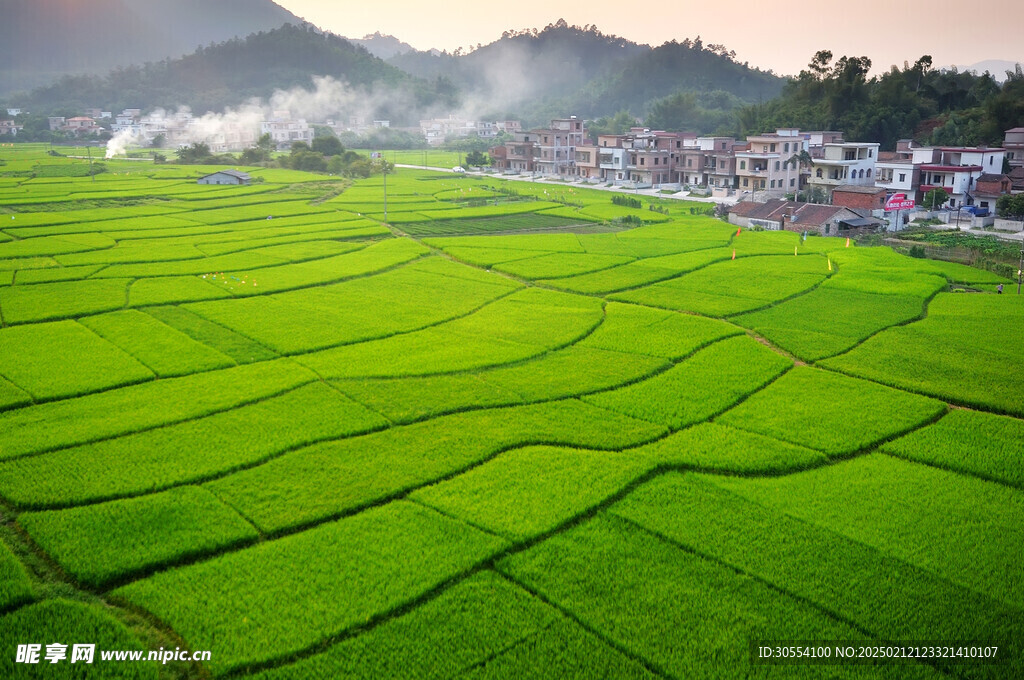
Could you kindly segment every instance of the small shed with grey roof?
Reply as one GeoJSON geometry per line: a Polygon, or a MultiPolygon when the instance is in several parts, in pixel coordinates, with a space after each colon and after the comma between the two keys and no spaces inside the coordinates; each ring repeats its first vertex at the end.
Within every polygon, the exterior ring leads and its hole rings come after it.
{"type": "Polygon", "coordinates": [[[200,177],[197,184],[214,185],[247,185],[251,183],[251,176],[244,172],[233,170],[223,170],[200,177]]]}

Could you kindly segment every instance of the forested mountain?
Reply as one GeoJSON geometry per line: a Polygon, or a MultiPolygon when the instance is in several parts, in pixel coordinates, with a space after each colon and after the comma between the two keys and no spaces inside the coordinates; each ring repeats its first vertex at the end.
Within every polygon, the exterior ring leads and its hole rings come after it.
{"type": "Polygon", "coordinates": [[[0,52],[4,62],[0,74],[0,94],[47,84],[64,75],[85,73],[100,74],[118,66],[127,66],[191,53],[196,47],[279,27],[288,22],[301,24],[301,19],[269,0],[80,0],[0,0],[0,52]]]}
{"type": "Polygon", "coordinates": [[[943,145],[1001,144],[1006,129],[1024,124],[1024,75],[1019,64],[1001,85],[991,74],[932,69],[931,56],[923,56],[913,64],[905,63],[902,69],[895,67],[880,76],[868,78],[871,61],[866,57],[842,57],[834,62],[832,53],[823,49],[815,55],[809,66],[787,84],[781,97],[772,101],[743,108],[737,115],[737,133],[741,135],[781,127],[795,127],[843,131],[848,139],[879,141],[883,150],[894,148],[897,140],[911,137],[923,143],[943,145]]]}
{"type": "Polygon", "coordinates": [[[461,52],[436,54],[425,52],[410,52],[391,59],[390,63],[410,73],[427,79],[446,78],[470,96],[479,99],[481,106],[519,111],[524,103],[575,92],[584,83],[630,58],[648,52],[650,48],[613,35],[606,35],[593,26],[570,26],[563,19],[540,30],[506,31],[499,40],[465,54],[461,52]]]}
{"type": "Polygon", "coordinates": [[[606,35],[593,26],[571,26],[561,20],[540,30],[505,32],[500,40],[467,53],[435,55],[415,51],[392,58],[389,62],[409,72],[429,79],[445,78],[464,91],[470,104],[480,102],[473,108],[496,115],[516,115],[533,124],[550,117],[572,114],[590,118],[626,111],[641,117],[650,111],[655,100],[686,92],[711,116],[690,118],[680,124],[703,123],[716,128],[736,106],[777,96],[785,80],[735,61],[735,54],[722,45],[705,45],[699,40],[672,41],[653,49],[613,35],[606,35]]]}
{"type": "Polygon", "coordinates": [[[648,127],[669,130],[684,130],[702,133],[724,132],[734,127],[735,111],[747,104],[773,98],[782,91],[785,80],[769,72],[759,70],[735,61],[735,54],[722,45],[704,45],[699,37],[694,40],[672,41],[632,57],[598,75],[568,96],[550,98],[545,104],[546,112],[551,113],[560,110],[578,111],[590,118],[606,117],[619,112],[642,118],[648,127]]]}
{"type": "Polygon", "coordinates": [[[310,25],[298,26],[287,24],[280,28],[198,49],[188,56],[114,70],[105,76],[66,76],[53,85],[33,91],[22,104],[34,112],[80,109],[100,105],[117,110],[128,107],[173,109],[185,104],[197,112],[218,111],[243,104],[252,97],[267,99],[276,91],[312,87],[312,76],[329,76],[351,87],[326,94],[339,99],[338,104],[351,103],[371,104],[373,109],[368,114],[414,122],[409,106],[454,105],[453,92],[439,93],[436,88],[389,65],[342,38],[318,31],[310,25]]]}

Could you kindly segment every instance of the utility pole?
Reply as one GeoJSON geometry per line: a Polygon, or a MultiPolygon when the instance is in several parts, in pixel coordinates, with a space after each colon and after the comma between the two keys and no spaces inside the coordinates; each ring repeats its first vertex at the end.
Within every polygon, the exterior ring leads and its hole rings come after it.
{"type": "Polygon", "coordinates": [[[89,171],[91,178],[91,182],[95,183],[95,175],[93,171],[92,161],[91,154],[91,148],[87,143],[86,145],[88,158],[89,160],[89,171]]]}

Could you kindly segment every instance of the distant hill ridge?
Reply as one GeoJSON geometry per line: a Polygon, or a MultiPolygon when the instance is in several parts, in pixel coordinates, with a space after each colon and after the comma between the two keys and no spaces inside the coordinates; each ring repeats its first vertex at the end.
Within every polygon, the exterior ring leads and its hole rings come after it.
{"type": "Polygon", "coordinates": [[[99,74],[118,66],[125,66],[176,57],[193,52],[197,47],[280,27],[286,23],[300,24],[303,20],[270,0],[0,0],[0,48],[5,63],[0,72],[0,94],[47,84],[64,75],[86,73],[99,74]]]}

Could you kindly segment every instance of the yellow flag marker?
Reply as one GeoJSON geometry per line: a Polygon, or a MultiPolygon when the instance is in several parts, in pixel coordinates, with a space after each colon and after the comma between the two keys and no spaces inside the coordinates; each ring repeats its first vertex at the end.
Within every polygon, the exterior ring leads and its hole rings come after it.
{"type": "Polygon", "coordinates": [[[832,271],[832,267],[830,259],[827,258],[828,264],[828,270],[831,271],[832,271]]]}
{"type": "Polygon", "coordinates": [[[795,246],[794,249],[794,254],[795,256],[798,255],[797,248],[797,246],[795,246]]]}
{"type": "Polygon", "coordinates": [[[734,248],[732,255],[732,258],[730,259],[735,260],[736,258],[736,252],[734,248]]]}
{"type": "Polygon", "coordinates": [[[844,246],[848,248],[850,245],[850,240],[849,236],[846,240],[846,245],[844,246]]]}

